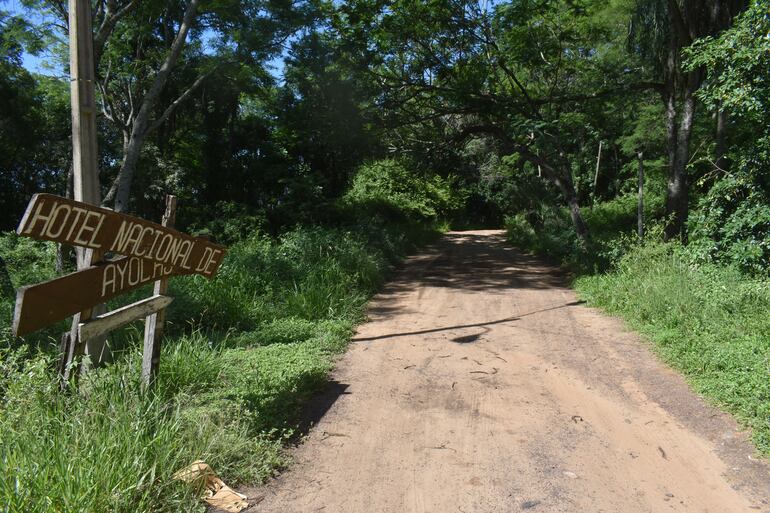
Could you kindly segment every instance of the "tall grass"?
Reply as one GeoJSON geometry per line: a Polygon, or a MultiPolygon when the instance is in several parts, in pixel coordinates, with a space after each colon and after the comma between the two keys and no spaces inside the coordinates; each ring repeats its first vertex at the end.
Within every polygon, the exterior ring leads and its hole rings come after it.
{"type": "Polygon", "coordinates": [[[3,432],[0,453],[3,469],[0,479],[0,503],[5,511],[122,511],[151,510],[159,506],[164,510],[189,509],[194,503],[189,492],[163,475],[169,469],[179,467],[189,460],[187,430],[181,417],[179,404],[166,403],[159,398],[141,395],[133,372],[128,372],[128,364],[114,366],[94,373],[85,380],[79,393],[67,395],[57,394],[57,387],[45,356],[22,360],[19,353],[5,355],[3,361],[5,391],[1,427],[3,432]]]}
{"type": "MultiPolygon", "coordinates": [[[[283,462],[280,452],[280,437],[268,436],[248,416],[242,397],[245,383],[268,358],[256,353],[249,358],[233,358],[211,350],[199,334],[179,340],[164,351],[157,393],[142,393],[138,380],[140,359],[138,353],[120,363],[89,373],[74,393],[59,394],[45,354],[30,358],[21,351],[5,352],[2,361],[3,414],[0,420],[0,459],[4,467],[0,479],[0,503],[4,511],[44,512],[49,511],[187,511],[199,508],[197,499],[188,488],[170,479],[173,472],[197,459],[204,459],[236,482],[263,478],[283,462]]],[[[286,392],[303,378],[304,369],[279,380],[268,373],[261,384],[286,392]]]]}
{"type": "Polygon", "coordinates": [[[177,298],[171,321],[182,327],[190,319],[195,319],[197,324],[206,328],[249,330],[278,318],[292,317],[310,320],[325,319],[356,319],[360,314],[362,304],[381,283],[389,266],[413,246],[414,241],[428,237],[428,231],[415,232],[407,239],[399,227],[382,224],[373,228],[380,238],[373,242],[363,230],[330,229],[317,227],[300,228],[286,234],[277,242],[263,236],[256,235],[232,246],[217,276],[212,281],[198,276],[174,280],[171,293],[177,298]]]}
{"type": "MultiPolygon", "coordinates": [[[[89,374],[74,392],[58,394],[53,355],[46,352],[61,326],[25,342],[9,338],[9,325],[2,324],[6,348],[0,350],[0,510],[9,512],[200,511],[204,510],[188,488],[172,480],[173,472],[198,459],[206,460],[231,484],[260,481],[285,464],[281,449],[296,427],[299,409],[307,398],[324,385],[336,354],[345,348],[355,322],[362,319],[364,305],[398,259],[433,232],[429,227],[390,223],[376,216],[336,228],[300,227],[276,239],[254,234],[232,246],[218,276],[212,280],[196,277],[173,279],[168,337],[164,343],[158,385],[152,394],[142,393],[139,382],[139,331],[132,327],[119,334],[125,345],[117,363],[89,374]]],[[[49,262],[51,245],[32,246],[10,234],[0,239],[13,249],[5,252],[14,286],[39,281],[47,271],[35,272],[30,263],[49,262]]],[[[9,314],[13,298],[5,297],[0,305],[9,314]]]]}

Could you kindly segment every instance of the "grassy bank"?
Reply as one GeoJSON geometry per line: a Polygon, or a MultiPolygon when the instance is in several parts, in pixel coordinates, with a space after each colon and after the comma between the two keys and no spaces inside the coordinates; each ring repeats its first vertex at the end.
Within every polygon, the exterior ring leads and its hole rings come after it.
{"type": "MultiPolygon", "coordinates": [[[[653,225],[644,244],[638,243],[633,235],[634,219],[634,203],[628,198],[620,198],[584,211],[594,239],[587,244],[579,243],[573,234],[565,211],[549,212],[536,228],[522,216],[510,219],[507,228],[512,243],[562,264],[574,273],[577,293],[590,304],[622,318],[634,329],[646,336],[662,359],[685,375],[693,388],[714,403],[732,413],[746,426],[751,428],[756,445],[761,452],[770,456],[770,306],[770,281],[760,275],[749,275],[733,266],[710,262],[702,258],[702,246],[711,244],[706,240],[696,240],[689,246],[660,242],[660,230],[653,225]]],[[[657,209],[653,197],[648,218],[655,216],[657,209]]]]}
{"type": "MultiPolygon", "coordinates": [[[[139,384],[139,326],[124,330],[115,337],[123,347],[115,364],[88,374],[76,393],[58,394],[52,345],[46,338],[59,332],[61,325],[23,343],[10,339],[8,325],[2,324],[5,349],[0,349],[0,510],[14,512],[203,511],[202,505],[187,487],[171,480],[173,472],[200,458],[211,464],[229,485],[262,480],[286,463],[281,449],[296,427],[299,409],[305,400],[325,384],[335,356],[344,349],[368,299],[400,258],[436,233],[426,225],[388,221],[386,217],[374,215],[332,228],[295,228],[277,239],[254,235],[233,245],[218,276],[212,282],[198,277],[173,279],[170,334],[165,342],[157,391],[142,395],[139,384]]],[[[50,245],[33,243],[8,235],[1,239],[13,286],[39,281],[51,274],[53,251],[50,245]]],[[[9,314],[12,300],[8,294],[0,305],[9,314]]]]}
{"type": "Polygon", "coordinates": [[[731,268],[711,265],[692,265],[680,246],[652,243],[629,250],[610,273],[579,276],[574,284],[580,296],[591,304],[623,318],[630,326],[650,339],[661,358],[685,375],[695,390],[733,414],[745,425],[752,429],[754,441],[761,452],[770,457],[770,315],[770,282],[748,277],[731,268]]]}

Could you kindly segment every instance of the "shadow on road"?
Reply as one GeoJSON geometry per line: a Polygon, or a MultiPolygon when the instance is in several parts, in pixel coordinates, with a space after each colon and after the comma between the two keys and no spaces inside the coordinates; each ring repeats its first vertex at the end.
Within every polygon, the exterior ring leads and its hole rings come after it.
{"type": "Polygon", "coordinates": [[[456,288],[469,292],[495,292],[504,293],[509,290],[520,289],[546,289],[566,286],[568,274],[559,268],[547,265],[535,257],[523,253],[510,245],[501,232],[481,235],[457,232],[450,232],[432,246],[427,253],[408,260],[395,279],[385,286],[377,300],[369,309],[368,314],[372,317],[384,317],[404,312],[397,304],[401,295],[409,293],[420,287],[456,288]]]}
{"type": "MultiPolygon", "coordinates": [[[[468,324],[453,325],[428,329],[369,337],[353,338],[352,342],[360,342],[377,340],[405,336],[419,335],[468,328],[482,327],[516,321],[523,317],[567,307],[580,305],[585,303],[585,301],[579,300],[524,313],[514,316],[492,321],[468,324]]],[[[481,336],[480,334],[463,337],[459,337],[451,340],[460,343],[466,343],[473,342],[481,336]]]]}
{"type": "Polygon", "coordinates": [[[294,433],[294,440],[299,441],[309,432],[312,427],[320,421],[340,397],[351,393],[347,391],[350,385],[332,380],[308,401],[306,407],[302,410],[297,429],[294,433]]]}

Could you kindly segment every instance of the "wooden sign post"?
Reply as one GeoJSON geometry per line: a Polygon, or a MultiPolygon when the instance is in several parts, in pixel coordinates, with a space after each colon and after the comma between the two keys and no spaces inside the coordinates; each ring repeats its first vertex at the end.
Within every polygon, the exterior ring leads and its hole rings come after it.
{"type": "MultiPolygon", "coordinates": [[[[161,309],[148,316],[145,322],[144,344],[141,377],[143,386],[148,388],[153,386],[158,372],[159,366],[161,342],[165,325],[165,309],[161,309]]],[[[177,198],[169,194],[166,198],[166,208],[162,222],[163,227],[173,228],[175,222],[177,198]]],[[[154,296],[162,296],[167,293],[168,285],[168,278],[162,278],[154,283],[154,296]]]]}
{"type": "Polygon", "coordinates": [[[22,236],[68,244],[106,255],[104,260],[67,275],[39,284],[23,287],[18,290],[13,322],[14,335],[22,336],[74,315],[73,328],[63,341],[63,357],[60,369],[65,383],[70,376],[73,363],[89,340],[94,340],[127,323],[147,317],[143,366],[143,380],[150,385],[157,372],[165,309],[172,300],[166,296],[168,277],[178,275],[199,274],[209,278],[215,276],[227,249],[200,238],[173,230],[177,198],[168,195],[163,224],[156,224],[137,217],[117,213],[107,209],[47,194],[36,194],[30,202],[17,231],[22,236]],[[155,281],[154,296],[108,313],[91,313],[94,307],[131,290],[155,281]]]}

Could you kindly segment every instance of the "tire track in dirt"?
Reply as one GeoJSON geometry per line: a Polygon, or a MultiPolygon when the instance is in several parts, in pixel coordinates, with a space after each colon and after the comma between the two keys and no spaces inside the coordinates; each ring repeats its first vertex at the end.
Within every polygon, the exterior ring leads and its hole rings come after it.
{"type": "Polygon", "coordinates": [[[568,512],[614,513],[661,512],[770,512],[770,466],[759,459],[731,417],[706,405],[678,375],[660,363],[637,336],[624,330],[622,324],[580,304],[559,271],[506,245],[501,231],[452,232],[422,254],[408,260],[402,272],[370,303],[368,323],[361,325],[350,349],[340,360],[325,398],[333,403],[293,454],[296,463],[284,474],[251,494],[265,496],[251,511],[293,513],[321,511],[329,513],[568,512]]]}

